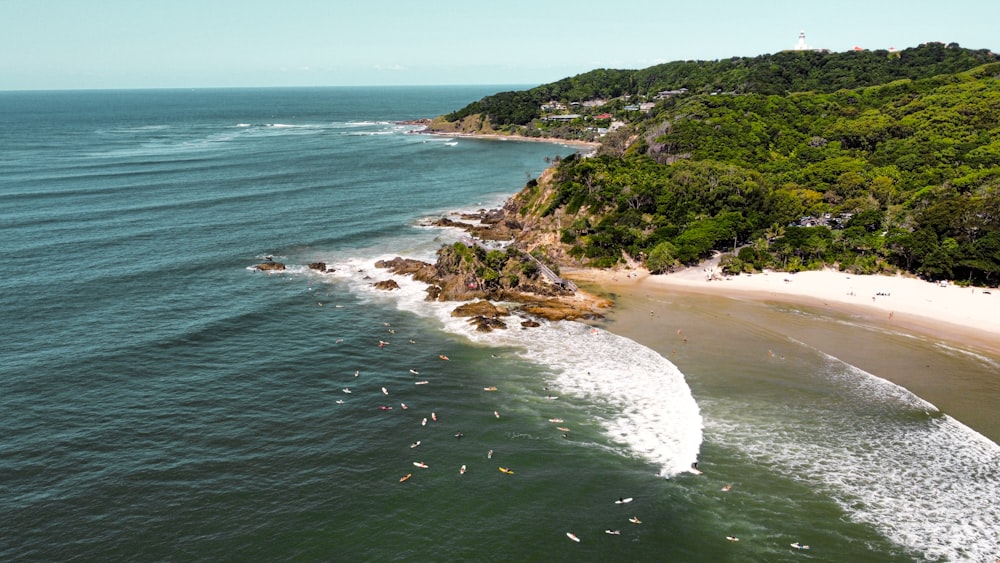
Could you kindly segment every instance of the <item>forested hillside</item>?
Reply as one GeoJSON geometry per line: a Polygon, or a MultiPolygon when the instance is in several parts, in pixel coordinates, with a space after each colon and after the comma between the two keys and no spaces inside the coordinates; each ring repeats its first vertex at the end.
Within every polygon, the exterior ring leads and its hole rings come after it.
{"type": "MultiPolygon", "coordinates": [[[[1000,275],[1000,62],[968,70],[856,89],[812,88],[813,92],[785,93],[789,81],[775,87],[779,92],[749,92],[738,95],[697,94],[665,98],[648,116],[609,136],[598,157],[565,159],[554,171],[550,185],[529,186],[521,195],[524,213],[559,219],[561,243],[582,263],[610,267],[627,255],[660,272],[707,257],[715,250],[739,250],[723,262],[730,272],[773,268],[793,271],[835,264],[844,270],[866,273],[904,269],[932,279],[951,279],[996,285],[1000,275]]],[[[798,80],[810,80],[826,71],[797,72],[798,80]]]]}
{"type": "Polygon", "coordinates": [[[542,235],[550,253],[602,268],[626,259],[640,260],[653,272],[664,272],[727,250],[722,263],[729,272],[775,269],[794,271],[834,265],[846,271],[869,273],[904,270],[929,278],[993,285],[1000,281],[1000,61],[991,51],[963,49],[954,44],[930,43],[904,51],[794,52],[718,61],[681,61],[634,71],[598,70],[521,92],[492,95],[438,120],[474,130],[572,138],[601,138],[597,157],[565,159],[541,183],[530,184],[514,201],[528,224],[559,231],[556,237],[542,235]]]}
{"type": "Polygon", "coordinates": [[[444,117],[448,122],[456,122],[475,115],[495,128],[510,131],[543,117],[542,105],[552,100],[569,103],[595,99],[613,99],[627,97],[633,100],[653,99],[659,92],[684,88],[692,93],[779,94],[808,91],[825,92],[882,84],[901,79],[918,79],[964,71],[999,59],[988,50],[961,49],[957,44],[928,43],[918,47],[892,52],[882,50],[827,53],[808,51],[789,51],[752,57],[738,57],[715,61],[676,61],[639,70],[600,69],[524,91],[503,92],[486,97],[444,117]]]}

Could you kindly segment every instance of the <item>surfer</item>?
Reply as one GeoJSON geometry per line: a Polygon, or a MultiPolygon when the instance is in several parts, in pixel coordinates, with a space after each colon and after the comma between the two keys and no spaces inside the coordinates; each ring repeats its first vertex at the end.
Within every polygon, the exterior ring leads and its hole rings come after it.
{"type": "Polygon", "coordinates": [[[490,449],[487,455],[488,459],[490,459],[493,457],[493,453],[494,453],[492,449],[490,449]]]}
{"type": "Polygon", "coordinates": [[[455,434],[455,437],[460,439],[461,438],[463,437],[463,433],[460,431],[455,434]]]}
{"type": "Polygon", "coordinates": [[[618,530],[607,529],[606,528],[605,533],[611,535],[620,535],[622,531],[618,530]]]}

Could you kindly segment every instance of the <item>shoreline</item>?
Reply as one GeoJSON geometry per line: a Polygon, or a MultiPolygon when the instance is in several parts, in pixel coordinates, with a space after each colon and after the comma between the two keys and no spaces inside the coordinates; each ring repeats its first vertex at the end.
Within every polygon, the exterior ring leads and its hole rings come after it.
{"type": "Polygon", "coordinates": [[[1000,290],[940,285],[906,276],[855,275],[829,270],[800,272],[796,274],[773,272],[709,278],[715,268],[710,262],[666,275],[653,275],[643,268],[611,270],[578,269],[565,271],[566,276],[576,281],[590,282],[602,288],[629,287],[652,290],[665,289],[724,297],[797,304],[861,316],[878,323],[967,347],[976,348],[994,356],[1000,356],[1000,290]]]}
{"type": "Polygon", "coordinates": [[[419,130],[413,130],[413,134],[429,135],[443,137],[448,137],[491,140],[502,141],[527,142],[535,142],[555,144],[596,149],[602,145],[598,142],[562,139],[558,138],[534,137],[528,137],[517,135],[505,135],[493,133],[484,133],[450,132],[419,130]]]}
{"type": "MultiPolygon", "coordinates": [[[[990,366],[1000,365],[1000,291],[939,285],[903,276],[858,276],[830,270],[792,274],[774,272],[708,280],[705,264],[662,276],[635,267],[606,270],[564,268],[563,275],[586,286],[584,291],[613,298],[614,304],[606,329],[637,341],[669,358],[677,354],[677,339],[668,336],[681,326],[700,343],[713,338],[719,327],[714,324],[739,310],[738,323],[750,322],[794,340],[798,340],[904,388],[996,443],[1000,443],[1000,422],[993,413],[1000,402],[1000,374],[990,366]],[[819,319],[844,319],[859,330],[845,329],[843,323],[815,322],[806,333],[795,332],[802,328],[799,312],[818,314],[819,319]],[[956,351],[982,365],[968,372],[946,356],[956,351]],[[685,315],[665,304],[690,304],[697,309],[710,312],[708,316],[685,315]]],[[[682,351],[678,367],[695,370],[702,364],[699,345],[682,351]]]]}

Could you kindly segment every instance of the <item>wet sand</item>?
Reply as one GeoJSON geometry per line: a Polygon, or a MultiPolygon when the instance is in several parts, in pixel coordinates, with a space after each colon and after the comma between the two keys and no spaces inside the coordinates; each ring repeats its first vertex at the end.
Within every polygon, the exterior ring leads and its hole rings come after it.
{"type": "MultiPolygon", "coordinates": [[[[563,272],[589,290],[615,300],[605,328],[637,341],[661,353],[689,375],[727,361],[770,361],[793,349],[792,342],[803,343],[907,389],[992,440],[1000,443],[1000,337],[993,330],[992,308],[966,309],[949,302],[952,315],[970,315],[978,318],[965,325],[942,322],[926,316],[929,303],[906,292],[897,278],[860,276],[848,281],[859,288],[870,282],[885,288],[893,316],[880,306],[878,295],[873,306],[864,306],[861,293],[841,299],[826,298],[820,293],[841,290],[814,283],[811,292],[802,291],[809,276],[784,283],[785,273],[772,273],[774,287],[772,292],[733,280],[705,282],[701,268],[688,273],[691,283],[665,283],[666,276],[651,276],[638,270],[563,272]],[[891,303],[892,296],[910,295],[913,306],[906,310],[902,297],[891,303]],[[782,291],[797,283],[798,292],[782,291]]],[[[950,294],[955,300],[974,295],[970,289],[954,288],[950,294]]],[[[928,284],[913,291],[947,290],[928,284]]],[[[1000,295],[989,294],[978,297],[1000,303],[1000,295]]],[[[936,292],[935,299],[945,301],[943,292],[936,292]]],[[[827,283],[839,275],[829,272],[827,283]]]]}

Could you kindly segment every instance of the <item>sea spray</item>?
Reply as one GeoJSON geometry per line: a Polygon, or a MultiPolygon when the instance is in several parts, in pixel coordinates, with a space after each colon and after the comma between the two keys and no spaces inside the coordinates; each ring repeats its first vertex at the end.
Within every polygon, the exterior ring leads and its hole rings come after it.
{"type": "MultiPolygon", "coordinates": [[[[374,260],[392,258],[387,255],[374,259],[355,258],[337,266],[337,278],[347,281],[355,291],[370,298],[389,301],[402,310],[439,319],[444,330],[461,335],[476,343],[518,349],[524,359],[546,367],[552,374],[549,383],[553,394],[560,393],[604,407],[598,421],[608,439],[621,448],[621,452],[641,458],[654,465],[659,476],[668,477],[691,470],[697,461],[701,443],[703,423],[699,409],[682,374],[674,365],[654,351],[626,338],[574,321],[542,322],[540,327],[524,330],[513,328],[485,334],[476,332],[464,319],[452,317],[451,313],[457,303],[426,302],[426,285],[405,276],[390,276],[389,271],[373,268],[374,260]],[[384,293],[372,287],[373,281],[390,277],[397,281],[400,289],[384,293]]],[[[523,319],[515,315],[506,321],[515,327],[523,319]]]]}
{"type": "Polygon", "coordinates": [[[818,354],[821,372],[802,376],[809,379],[808,390],[800,389],[799,405],[762,404],[734,397],[711,402],[706,435],[711,442],[735,449],[761,465],[774,468],[785,476],[809,484],[836,501],[853,520],[869,524],[899,545],[930,560],[989,560],[996,553],[996,522],[1000,521],[1000,446],[938,410],[933,405],[901,387],[824,353],[805,348],[799,354],[818,354]]]}

